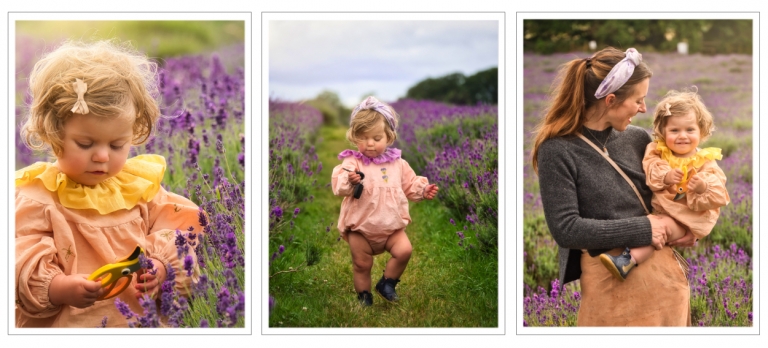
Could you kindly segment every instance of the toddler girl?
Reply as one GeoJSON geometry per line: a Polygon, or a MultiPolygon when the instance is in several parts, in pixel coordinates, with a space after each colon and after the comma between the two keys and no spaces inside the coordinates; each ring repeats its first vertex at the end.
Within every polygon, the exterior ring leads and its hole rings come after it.
{"type": "MultiPolygon", "coordinates": [[[[655,141],[648,144],[643,161],[647,184],[654,192],[652,203],[654,214],[667,214],[688,228],[697,240],[708,235],[717,221],[721,207],[727,205],[730,201],[725,185],[726,177],[715,161],[722,159],[721,149],[717,148],[698,149],[698,145],[709,137],[714,129],[713,118],[694,88],[694,91],[670,91],[656,107],[653,121],[655,141]]],[[[617,257],[605,253],[600,256],[603,263],[619,280],[623,281],[631,269],[649,258],[654,251],[650,245],[626,250],[617,257]]],[[[675,234],[668,237],[669,242],[681,238],[684,234],[675,234]]]]}
{"type": "Polygon", "coordinates": [[[335,195],[345,196],[342,203],[338,226],[342,238],[349,243],[353,264],[353,281],[360,303],[364,306],[372,306],[371,283],[371,269],[373,265],[373,256],[388,250],[392,257],[387,263],[382,277],[376,285],[377,292],[389,302],[398,300],[395,288],[410,259],[412,247],[404,229],[411,221],[408,202],[434,198],[439,189],[435,184],[430,185],[426,177],[417,176],[406,161],[400,157],[401,150],[389,147],[397,137],[398,116],[392,108],[373,97],[368,97],[353,110],[346,138],[359,150],[345,150],[337,157],[344,162],[333,169],[332,176],[332,188],[335,195]]]}
{"type": "Polygon", "coordinates": [[[102,300],[98,297],[105,295],[99,279],[87,281],[89,274],[130,254],[139,245],[155,267],[155,271],[143,272],[117,297],[137,313],[143,313],[138,300],[144,293],[155,297],[167,273],[166,267],[174,267],[175,287],[184,295],[198,272],[196,268],[190,277],[182,268],[174,242],[179,232],[189,238],[202,231],[199,208],[188,199],[166,191],[161,185],[165,169],[165,159],[157,155],[142,155],[127,159],[132,146],[145,143],[159,117],[156,64],[126,46],[107,41],[89,44],[68,42],[48,54],[35,64],[29,78],[31,101],[27,118],[21,129],[22,138],[30,148],[50,150],[55,159],[53,163],[39,162],[17,171],[15,176],[16,262],[15,273],[16,327],[98,327],[106,315],[109,327],[127,327],[127,321],[115,306],[114,298],[102,300]]]}

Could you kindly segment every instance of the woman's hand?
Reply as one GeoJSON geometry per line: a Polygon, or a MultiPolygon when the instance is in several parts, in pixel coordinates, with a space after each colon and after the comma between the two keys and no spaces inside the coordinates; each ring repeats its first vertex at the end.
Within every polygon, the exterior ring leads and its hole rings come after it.
{"type": "Polygon", "coordinates": [[[686,234],[682,237],[676,240],[671,241],[667,244],[670,246],[677,247],[690,247],[694,246],[698,239],[696,239],[689,229],[687,229],[686,234]]]}
{"type": "Polygon", "coordinates": [[[662,217],[663,216],[653,215],[647,215],[647,216],[651,223],[652,231],[652,238],[651,245],[657,250],[662,249],[666,243],[669,233],[668,234],[666,223],[662,217]]]}
{"type": "Polygon", "coordinates": [[[430,184],[432,185],[429,185],[425,188],[424,197],[425,198],[429,200],[435,199],[434,198],[438,192],[439,188],[434,184],[430,184]]]}
{"type": "Polygon", "coordinates": [[[677,184],[681,182],[683,177],[683,173],[681,169],[673,169],[669,171],[668,171],[664,178],[664,184],[669,185],[677,184]]]}
{"type": "Polygon", "coordinates": [[[139,298],[146,294],[147,294],[154,299],[166,278],[167,272],[163,263],[156,259],[152,258],[154,266],[157,271],[155,274],[151,274],[145,269],[140,269],[137,273],[137,283],[135,287],[138,291],[135,296],[139,298]]]}
{"type": "Polygon", "coordinates": [[[49,301],[54,305],[68,305],[79,308],[86,308],[92,306],[104,291],[101,286],[101,278],[91,281],[87,280],[88,275],[84,274],[67,275],[59,274],[52,279],[49,288],[49,301]]]}
{"type": "Polygon", "coordinates": [[[357,167],[355,167],[354,171],[349,173],[348,175],[349,181],[352,185],[356,185],[360,183],[361,181],[361,176],[355,172],[359,171],[357,167]]]}

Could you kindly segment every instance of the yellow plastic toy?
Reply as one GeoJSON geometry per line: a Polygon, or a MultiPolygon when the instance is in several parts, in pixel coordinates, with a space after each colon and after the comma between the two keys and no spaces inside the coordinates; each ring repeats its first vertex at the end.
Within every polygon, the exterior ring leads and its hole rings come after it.
{"type": "Polygon", "coordinates": [[[688,190],[688,182],[691,177],[697,173],[695,167],[690,169],[690,176],[686,166],[684,165],[682,168],[684,175],[680,183],[676,185],[676,189],[675,190],[676,194],[674,198],[675,201],[679,200],[685,197],[688,190]]]}
{"type": "Polygon", "coordinates": [[[139,256],[145,252],[138,244],[131,254],[115,263],[108,264],[91,273],[87,279],[92,281],[101,278],[101,284],[106,292],[96,300],[105,300],[116,296],[126,289],[130,284],[133,278],[133,274],[141,268],[139,261],[139,256]]]}

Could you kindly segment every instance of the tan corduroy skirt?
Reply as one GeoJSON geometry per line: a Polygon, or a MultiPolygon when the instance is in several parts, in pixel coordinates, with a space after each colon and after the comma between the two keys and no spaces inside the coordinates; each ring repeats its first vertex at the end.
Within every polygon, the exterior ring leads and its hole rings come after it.
{"type": "MultiPolygon", "coordinates": [[[[690,307],[690,288],[682,269],[669,246],[655,252],[651,257],[630,272],[624,282],[615,279],[597,257],[592,257],[584,252],[581,258],[581,302],[577,320],[577,326],[691,326],[690,307]]],[[[615,249],[609,252],[613,255],[619,255],[623,249],[615,249]]]]}

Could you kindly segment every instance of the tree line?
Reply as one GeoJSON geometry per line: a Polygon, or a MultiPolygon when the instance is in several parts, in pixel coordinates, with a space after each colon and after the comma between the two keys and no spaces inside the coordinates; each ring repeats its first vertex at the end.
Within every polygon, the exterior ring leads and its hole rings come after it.
{"type": "MultiPolygon", "coordinates": [[[[404,98],[419,100],[430,100],[457,105],[498,104],[498,68],[494,67],[476,73],[467,77],[461,73],[453,73],[440,77],[424,79],[408,89],[404,98]]],[[[313,99],[303,101],[319,110],[323,116],[325,124],[348,124],[351,109],[345,107],[336,93],[329,90],[324,90],[313,99]]],[[[371,95],[376,93],[366,93],[360,98],[371,95]]]]}
{"type": "Polygon", "coordinates": [[[632,47],[645,51],[668,52],[676,51],[679,42],[687,43],[689,53],[715,54],[752,54],[753,20],[721,20],[717,19],[695,20],[638,20],[524,20],[524,52],[547,54],[558,52],[590,51],[589,42],[594,41],[598,50],[609,45],[621,49],[632,47]]]}

